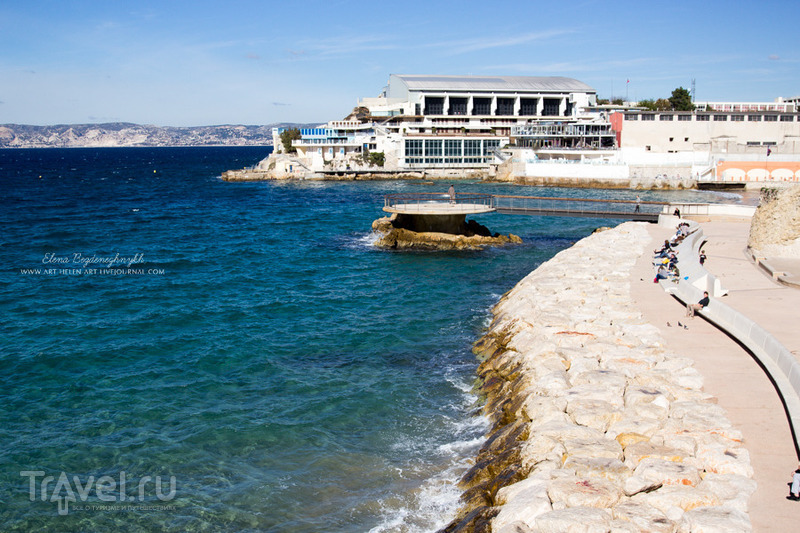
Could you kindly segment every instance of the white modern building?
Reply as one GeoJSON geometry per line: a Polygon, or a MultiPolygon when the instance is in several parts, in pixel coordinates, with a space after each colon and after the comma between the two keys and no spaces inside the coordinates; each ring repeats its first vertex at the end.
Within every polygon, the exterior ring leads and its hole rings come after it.
{"type": "Polygon", "coordinates": [[[360,100],[353,114],[344,121],[333,121],[320,127],[301,131],[302,139],[294,143],[299,155],[307,159],[311,168],[318,171],[347,169],[366,151],[384,152],[387,168],[400,170],[451,169],[482,169],[495,162],[498,149],[510,143],[535,148],[613,148],[616,139],[606,115],[591,110],[596,103],[596,90],[578,80],[560,77],[391,75],[388,83],[379,96],[360,100]]]}

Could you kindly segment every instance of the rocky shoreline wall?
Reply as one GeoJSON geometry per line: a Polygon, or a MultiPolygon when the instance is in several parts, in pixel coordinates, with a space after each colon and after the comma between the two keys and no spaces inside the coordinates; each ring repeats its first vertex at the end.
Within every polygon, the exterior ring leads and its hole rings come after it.
{"type": "Polygon", "coordinates": [[[703,391],[703,378],[692,366],[692,361],[668,352],[657,328],[646,323],[630,298],[630,272],[641,253],[649,253],[650,238],[642,223],[625,223],[611,230],[593,234],[541,265],[509,291],[493,309],[494,319],[488,332],[474,346],[479,360],[480,394],[486,399],[483,409],[493,427],[471,470],[462,479],[464,505],[458,517],[442,531],[491,531],[495,533],[597,531],[751,531],[747,503],[755,487],[747,450],[743,446],[741,433],[733,428],[714,398],[703,391]]]}

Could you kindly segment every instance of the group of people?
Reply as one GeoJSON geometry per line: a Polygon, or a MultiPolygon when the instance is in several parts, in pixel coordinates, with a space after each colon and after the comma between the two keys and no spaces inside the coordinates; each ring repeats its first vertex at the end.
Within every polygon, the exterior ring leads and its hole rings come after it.
{"type": "Polygon", "coordinates": [[[673,248],[673,244],[669,240],[665,240],[663,245],[660,249],[654,250],[654,264],[657,268],[654,283],[662,279],[672,279],[676,284],[680,278],[680,273],[677,265],[678,263],[677,251],[673,248]]]}
{"type": "MultiPolygon", "coordinates": [[[[654,255],[654,265],[656,268],[654,283],[658,283],[661,279],[668,279],[678,284],[680,278],[680,273],[678,267],[678,260],[677,251],[675,247],[683,241],[690,233],[690,228],[689,224],[685,222],[680,222],[677,227],[675,235],[672,238],[665,240],[661,248],[653,251],[654,255]]],[[[694,317],[696,312],[706,307],[709,303],[709,296],[708,292],[703,292],[703,298],[696,303],[686,305],[686,317],[694,317]]],[[[706,258],[705,252],[700,251],[699,261],[701,265],[705,262],[706,258]]]]}

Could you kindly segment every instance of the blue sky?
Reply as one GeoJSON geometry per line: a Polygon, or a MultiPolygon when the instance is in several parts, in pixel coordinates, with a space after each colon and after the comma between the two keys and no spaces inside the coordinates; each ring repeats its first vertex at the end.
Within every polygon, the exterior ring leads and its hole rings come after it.
{"type": "Polygon", "coordinates": [[[800,8],[798,0],[749,2],[712,0],[660,2],[573,1],[456,1],[353,2],[344,0],[260,2],[252,1],[69,1],[10,0],[0,4],[0,123],[51,124],[123,121],[157,125],[266,124],[277,122],[321,122],[345,117],[361,97],[378,95],[392,73],[410,74],[567,76],[594,86],[600,97],[619,96],[634,99],[666,97],[678,86],[689,88],[694,77],[698,100],[770,101],[778,96],[800,96],[800,39],[796,31],[800,8]]]}

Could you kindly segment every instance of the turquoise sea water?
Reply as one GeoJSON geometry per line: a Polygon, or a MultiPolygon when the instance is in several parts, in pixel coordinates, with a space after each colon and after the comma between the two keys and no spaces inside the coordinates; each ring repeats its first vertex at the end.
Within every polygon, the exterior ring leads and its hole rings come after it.
{"type": "MultiPolygon", "coordinates": [[[[470,349],[489,321],[491,304],[536,266],[608,221],[484,215],[476,219],[496,232],[521,234],[526,244],[475,252],[403,253],[380,251],[372,246],[371,222],[380,216],[384,193],[445,191],[448,184],[430,186],[415,182],[361,182],[227,183],[217,179],[222,171],[257,163],[268,150],[251,148],[0,150],[0,253],[0,520],[3,530],[84,531],[432,531],[446,524],[457,507],[457,482],[486,429],[471,391],[476,363],[470,349]],[[131,264],[107,265],[117,255],[131,264]],[[101,490],[92,484],[105,475],[101,490]]],[[[458,191],[548,195],[635,197],[630,191],[561,190],[458,182],[458,191]]],[[[664,195],[677,199],[719,199],[710,193],[640,193],[644,200],[664,195]]]]}

